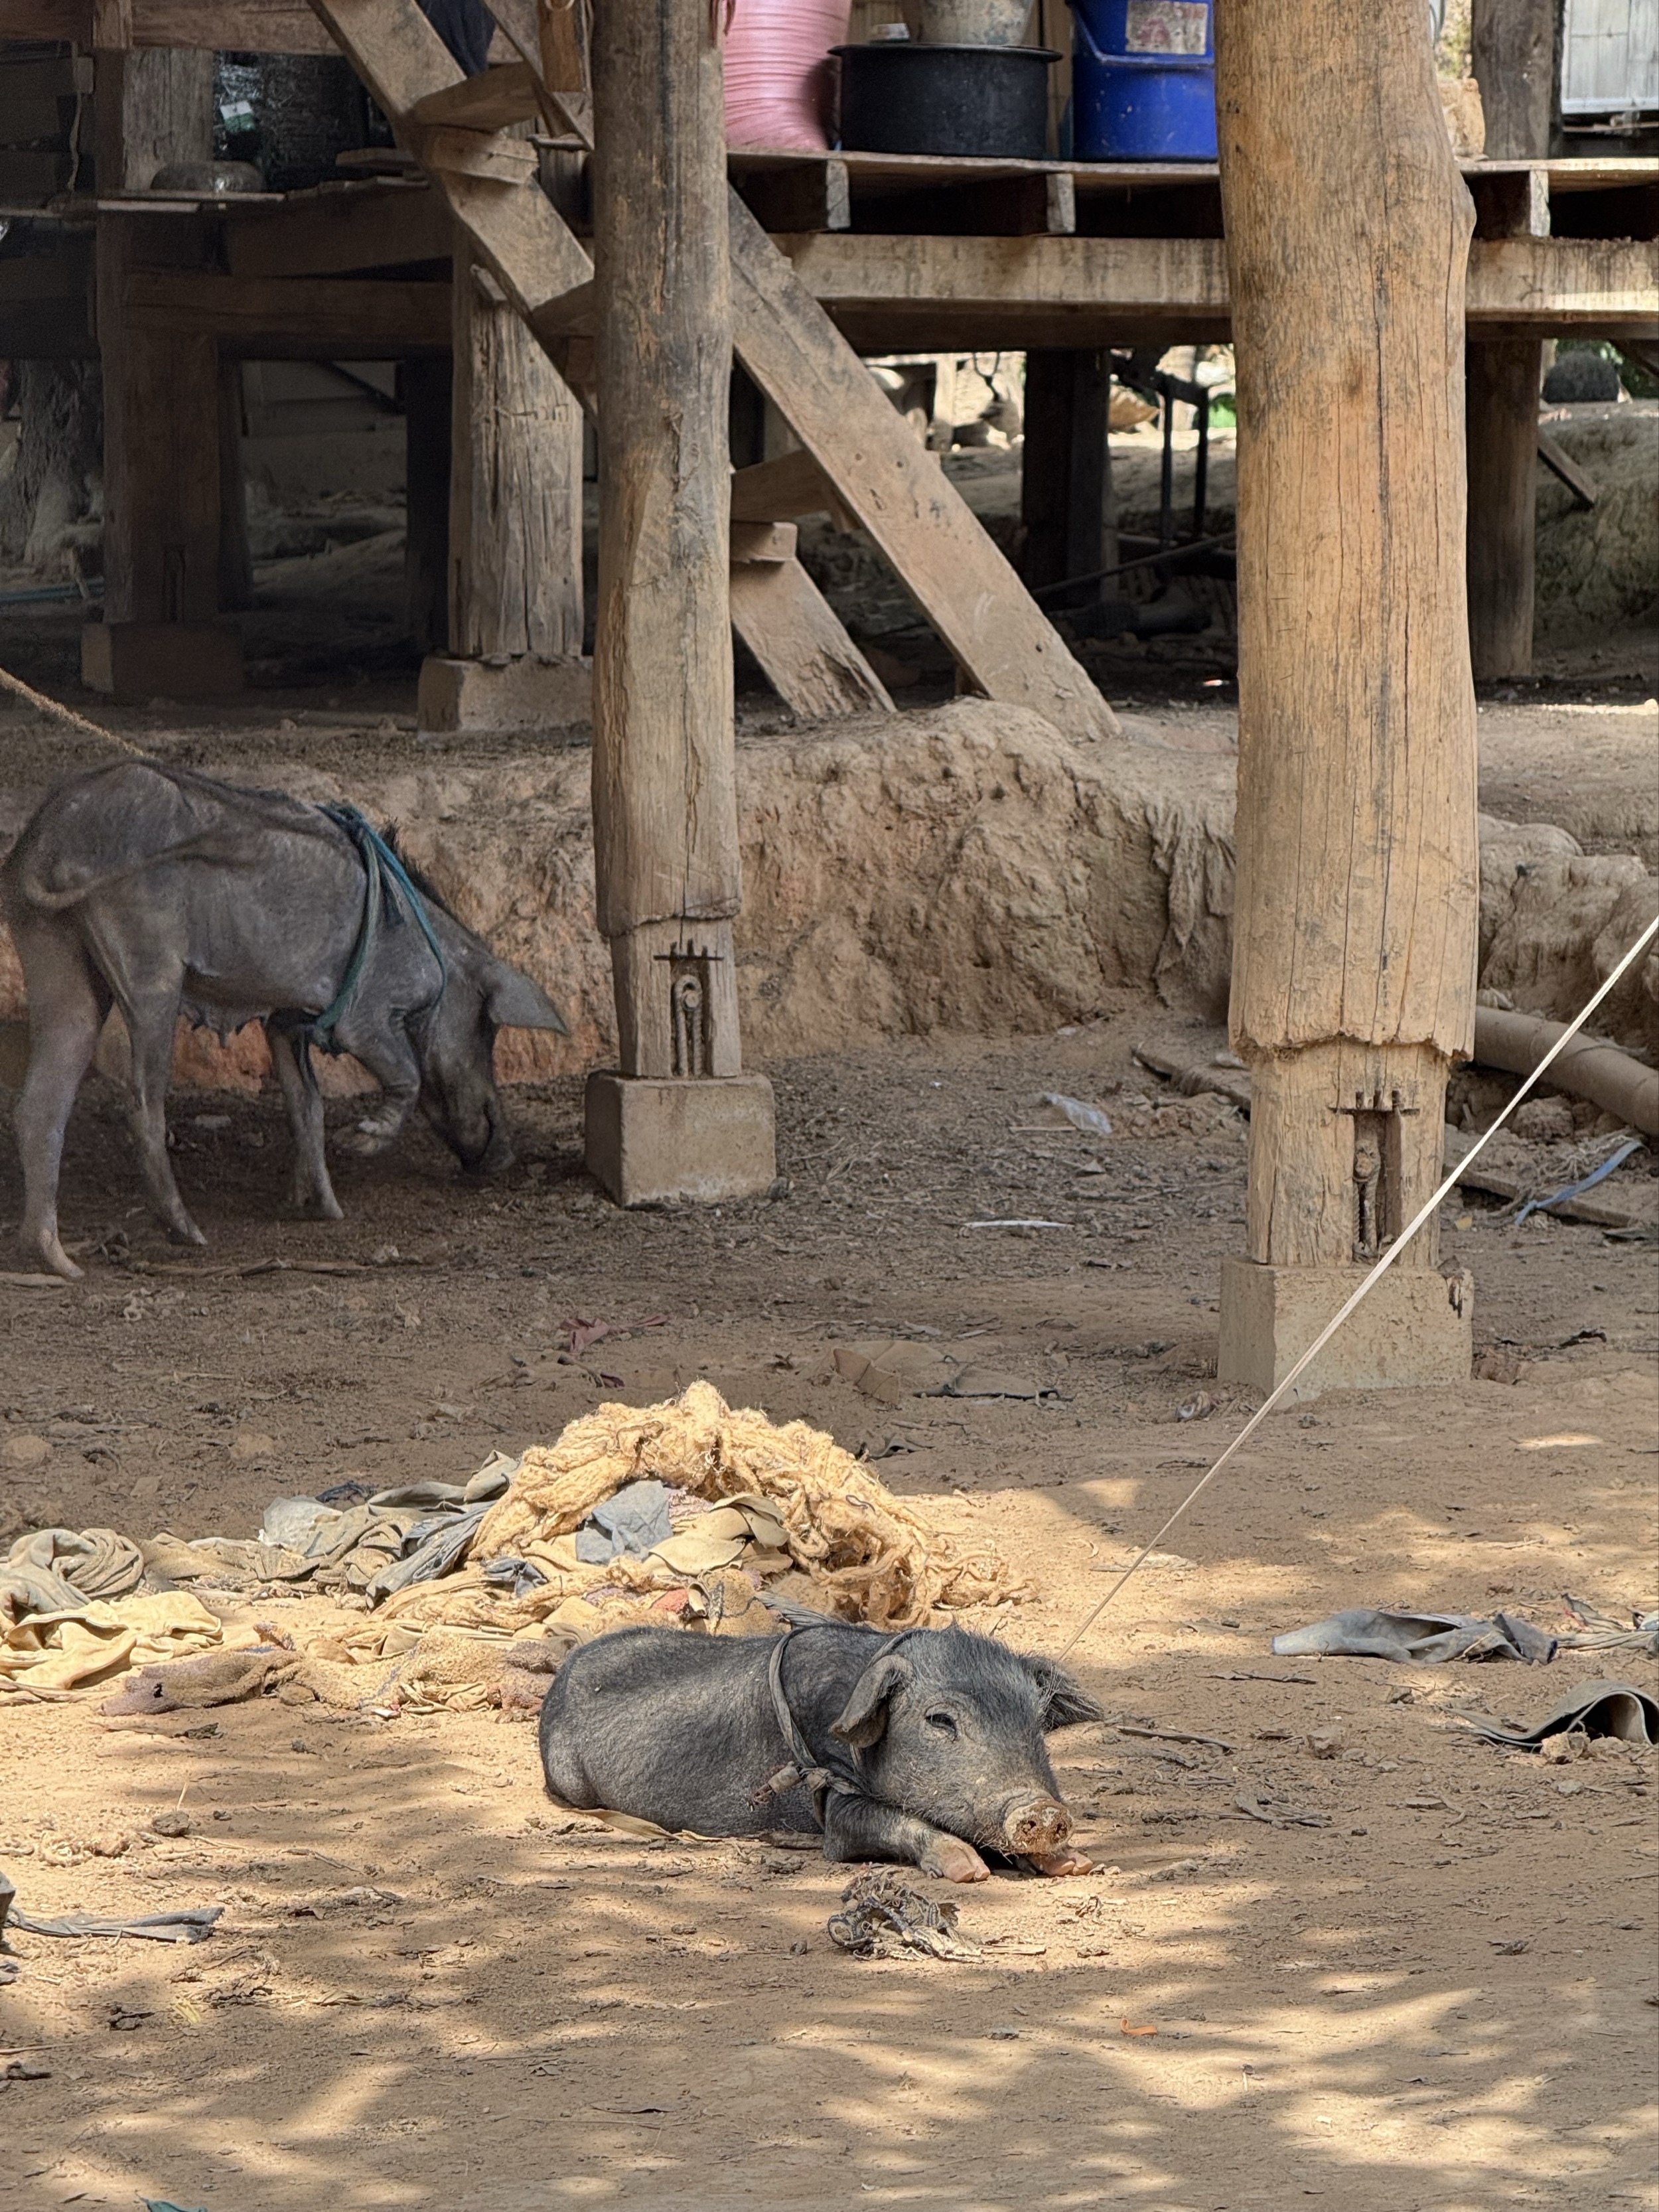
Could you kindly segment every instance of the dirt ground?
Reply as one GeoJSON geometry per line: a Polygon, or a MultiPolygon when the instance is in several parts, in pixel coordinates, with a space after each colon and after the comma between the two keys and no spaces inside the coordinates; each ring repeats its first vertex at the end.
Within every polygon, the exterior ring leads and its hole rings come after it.
{"type": "MultiPolygon", "coordinates": [[[[1514,1612],[1558,1626],[1564,1589],[1616,1611],[1653,1601],[1656,1248],[1538,1217],[1520,1231],[1476,1200],[1447,1207],[1443,1253],[1475,1271],[1477,1341],[1518,1354],[1518,1382],[1331,1399],[1273,1419],[1073,1655],[1114,1719],[1057,1738],[1060,1776],[1097,1871],[1064,1882],[1002,1876],[957,1894],[984,1963],[859,1962],[826,1936],[845,1871],[763,1844],[639,1841],[556,1812],[540,1792],[532,1729],[486,1713],[382,1720],[272,1699],[138,1729],[105,1723],[91,1696],[4,1708],[0,1862],[33,1914],[223,1905],[216,1936],[197,1948],[15,1936],[20,1978],[0,1994],[0,2064],[51,2069],[0,2090],[0,2206],[22,2212],[157,2198],[213,2212],[402,2212],[402,2207],[904,2207],[980,2212],[1121,2203],[1160,2212],[1325,2203],[1362,2212],[1651,2205],[1656,1755],[1619,1747],[1562,1767],[1480,1746],[1454,1726],[1460,1710],[1534,1718],[1573,1681],[1607,1672],[1659,1689],[1652,1660],[1565,1655],[1547,1670],[1275,1660],[1272,1634],[1356,1602],[1514,1612]],[[194,1825],[162,1840],[149,1823],[181,1806],[194,1825]]],[[[575,1082],[514,1094],[522,1161],[500,1185],[468,1183],[423,1135],[380,1161],[337,1160],[347,1221],[333,1229],[281,1218],[283,1134],[272,1098],[178,1101],[179,1174],[212,1246],[180,1261],[142,1215],[114,1091],[89,1085],[70,1135],[64,1213],[103,1253],[72,1291],[1,1285],[0,1521],[251,1534],[266,1500],[343,1480],[461,1475],[609,1399],[645,1403],[705,1375],[731,1400],[826,1427],[948,1528],[989,1532],[1032,1586],[1030,1601],[973,1624],[1054,1652],[1243,1418],[1213,1380],[1218,1260],[1241,1239],[1245,1132],[1229,1114],[1170,1137],[1097,1139],[1043,1126],[1046,1091],[1116,1104],[1158,1087],[1128,1057],[1153,1018],[1130,1000],[1108,1022],[1001,1046],[932,1042],[775,1067],[786,1195],[710,1212],[617,1214],[581,1173],[575,1082]],[[916,1336],[1042,1384],[1042,1401],[870,1401],[833,1372],[836,1344],[916,1336]],[[572,1361],[559,1346],[576,1315],[629,1328],[572,1361]],[[400,1258],[349,1277],[307,1275],[306,1260],[368,1259],[391,1243],[400,1258]],[[967,1225],[1012,1216],[1059,1224],[1020,1232],[967,1225]],[[43,1465],[16,1465],[23,1436],[52,1444],[43,1465]]],[[[15,1224],[20,1197],[9,1146],[0,1156],[0,1227],[15,1224]]]]}

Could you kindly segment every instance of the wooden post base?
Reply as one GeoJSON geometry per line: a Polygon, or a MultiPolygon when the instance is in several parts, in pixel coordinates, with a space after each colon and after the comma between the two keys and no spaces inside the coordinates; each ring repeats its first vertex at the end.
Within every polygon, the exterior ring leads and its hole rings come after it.
{"type": "Polygon", "coordinates": [[[587,1078],[585,1104],[586,1166],[615,1201],[623,1206],[685,1203],[709,1204],[766,1194],[776,1177],[775,1110],[772,1088],[767,1078],[755,1074],[703,1079],[629,1078],[611,1072],[595,1072],[587,1078]]]}
{"type": "MultiPolygon", "coordinates": [[[[1295,1385],[1286,1402],[1305,1402],[1328,1391],[1463,1384],[1468,1380],[1472,1358],[1473,1277],[1468,1273],[1396,1267],[1383,1277],[1295,1385]]],[[[1364,1277],[1363,1267],[1284,1267],[1231,1256],[1223,1261],[1218,1379],[1265,1396],[1274,1389],[1364,1277]]]]}
{"type": "Polygon", "coordinates": [[[417,696],[417,728],[423,735],[461,732],[529,732],[562,729],[592,721],[592,665],[586,659],[547,660],[529,653],[496,662],[430,655],[422,663],[417,696]]]}
{"type": "Polygon", "coordinates": [[[219,698],[239,695],[244,687],[241,641],[234,628],[214,623],[92,622],[82,629],[82,680],[87,686],[119,701],[141,702],[157,696],[171,699],[219,698]]]}

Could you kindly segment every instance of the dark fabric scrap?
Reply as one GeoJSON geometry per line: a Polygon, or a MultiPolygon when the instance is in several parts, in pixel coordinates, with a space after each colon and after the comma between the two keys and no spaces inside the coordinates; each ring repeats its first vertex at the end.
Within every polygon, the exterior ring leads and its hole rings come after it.
{"type": "Polygon", "coordinates": [[[1579,1734],[1589,1738],[1612,1737],[1638,1744],[1659,1743],[1659,1698],[1627,1682],[1594,1679],[1567,1690],[1537,1723],[1524,1730],[1510,1730],[1473,1716],[1461,1716],[1464,1725],[1482,1739],[1506,1747],[1535,1750],[1549,1737],[1565,1733],[1579,1734]]]}
{"type": "Polygon", "coordinates": [[[1370,1607],[1341,1611],[1317,1623],[1276,1637],[1270,1646],[1275,1656],[1355,1656],[1410,1663],[1437,1663],[1456,1659],[1504,1659],[1546,1664],[1555,1656],[1557,1640],[1524,1621],[1502,1612],[1489,1620],[1473,1616],[1393,1613],[1370,1607]]]}
{"type": "Polygon", "coordinates": [[[224,1909],[221,1906],[186,1910],[137,1917],[104,1917],[80,1913],[52,1920],[38,1920],[16,1910],[15,1885],[0,1872],[0,1941],[9,1927],[27,1934],[59,1937],[134,1936],[162,1942],[195,1943],[207,1939],[224,1909]]]}

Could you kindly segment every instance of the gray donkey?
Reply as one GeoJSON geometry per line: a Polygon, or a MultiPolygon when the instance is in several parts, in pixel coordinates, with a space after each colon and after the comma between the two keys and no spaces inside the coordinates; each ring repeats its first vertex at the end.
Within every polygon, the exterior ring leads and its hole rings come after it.
{"type": "Polygon", "coordinates": [[[58,1238],[57,1194],[65,1126],[112,1002],[120,1007],[132,1039],[131,1122],[148,1199],[176,1241],[204,1243],[179,1196],[167,1155],[165,1106],[179,1015],[226,1036],[254,1019],[263,1021],[295,1137],[294,1203],[331,1219],[341,1218],[325,1161],[323,1109],[310,1056],[313,1046],[353,1054],[382,1084],[384,1100],[359,1122],[352,1149],[373,1154],[397,1137],[416,1104],[466,1167],[492,1173],[511,1164],[512,1147],[491,1064],[495,1036],[504,1026],[567,1031],[562,1014],[535,982],[491,954],[350,807],[315,807],[280,793],[244,789],[155,762],[130,760],[71,779],[43,802],[0,868],[0,905],[21,957],[30,1011],[30,1062],[14,1119],[26,1184],[22,1241],[30,1255],[67,1279],[80,1276],[58,1238]]]}

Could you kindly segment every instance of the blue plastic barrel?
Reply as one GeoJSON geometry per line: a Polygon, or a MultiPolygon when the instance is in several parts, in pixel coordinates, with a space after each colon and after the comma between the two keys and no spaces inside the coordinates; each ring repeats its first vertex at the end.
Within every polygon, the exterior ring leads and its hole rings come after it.
{"type": "Polygon", "coordinates": [[[1212,8],[1210,0],[1070,0],[1075,27],[1073,62],[1074,157],[1084,160],[1216,160],[1218,152],[1215,105],[1212,8]]]}

